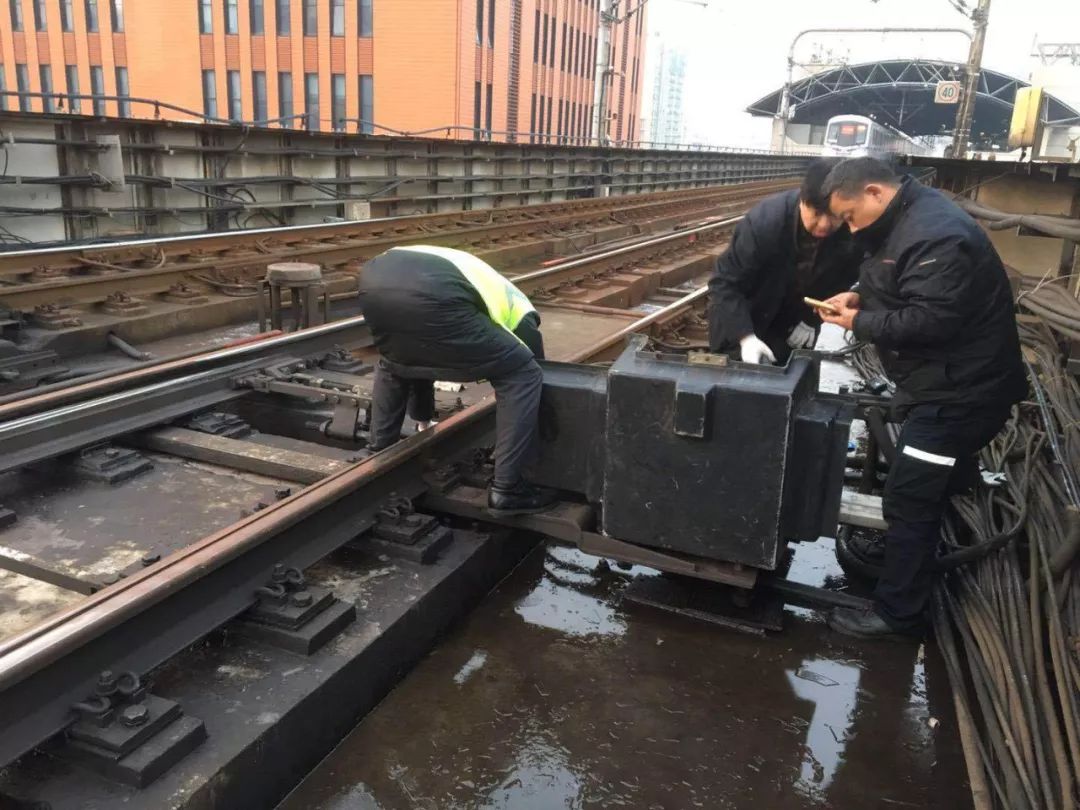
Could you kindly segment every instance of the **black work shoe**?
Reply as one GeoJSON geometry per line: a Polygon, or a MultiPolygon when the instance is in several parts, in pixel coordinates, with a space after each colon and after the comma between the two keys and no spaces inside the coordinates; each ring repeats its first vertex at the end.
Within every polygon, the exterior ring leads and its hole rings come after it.
{"type": "Polygon", "coordinates": [[[849,608],[834,608],[828,615],[827,623],[831,629],[842,634],[863,639],[883,639],[899,641],[915,641],[920,637],[919,628],[897,629],[892,626],[873,610],[861,610],[849,608]]]}
{"type": "Polygon", "coordinates": [[[539,513],[544,511],[551,507],[557,500],[555,491],[522,481],[511,488],[503,488],[491,487],[488,496],[488,509],[494,516],[505,516],[539,513]]]}

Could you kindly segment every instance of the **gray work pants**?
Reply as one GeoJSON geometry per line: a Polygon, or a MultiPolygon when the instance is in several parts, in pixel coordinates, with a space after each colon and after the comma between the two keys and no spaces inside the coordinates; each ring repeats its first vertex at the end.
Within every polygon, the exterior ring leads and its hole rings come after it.
{"type": "MultiPolygon", "coordinates": [[[[494,453],[494,487],[501,489],[511,488],[522,480],[524,471],[536,452],[538,437],[538,415],[544,375],[536,361],[532,360],[511,372],[489,379],[496,397],[496,433],[494,453]]],[[[373,390],[369,447],[373,450],[382,450],[397,442],[410,400],[420,407],[433,396],[433,381],[396,376],[381,362],[376,365],[373,390]]],[[[418,421],[425,421],[415,409],[410,414],[418,421]]]]}

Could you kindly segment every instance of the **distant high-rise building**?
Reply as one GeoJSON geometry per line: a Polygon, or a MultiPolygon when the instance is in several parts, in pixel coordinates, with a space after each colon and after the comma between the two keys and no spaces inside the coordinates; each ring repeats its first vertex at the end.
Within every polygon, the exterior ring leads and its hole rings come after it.
{"type": "MultiPolygon", "coordinates": [[[[7,0],[0,5],[0,109],[147,118],[231,120],[331,132],[390,134],[401,131],[461,139],[484,138],[521,142],[584,143],[591,137],[601,0],[149,0],[7,0]],[[155,106],[139,99],[162,102],[182,109],[155,106]]],[[[616,143],[640,139],[638,75],[643,53],[643,8],[613,27],[609,136],[616,143]]]]}
{"type": "Polygon", "coordinates": [[[643,117],[643,140],[660,144],[679,144],[685,140],[683,96],[688,60],[684,51],[665,43],[658,32],[650,39],[646,62],[647,86],[643,117]]]}

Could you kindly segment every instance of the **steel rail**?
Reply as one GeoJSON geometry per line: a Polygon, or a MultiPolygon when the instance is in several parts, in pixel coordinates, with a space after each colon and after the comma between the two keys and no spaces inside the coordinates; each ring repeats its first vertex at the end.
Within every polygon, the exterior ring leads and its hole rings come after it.
{"type": "Polygon", "coordinates": [[[593,256],[572,260],[529,273],[511,277],[512,282],[527,293],[553,283],[561,283],[567,275],[583,267],[603,261],[628,256],[657,246],[691,240],[698,235],[732,227],[744,217],[740,215],[702,225],[678,230],[671,233],[651,238],[593,256]]]}
{"type": "Polygon", "coordinates": [[[340,341],[352,330],[367,329],[363,316],[354,316],[310,328],[236,346],[232,346],[193,355],[187,354],[174,358],[167,358],[142,364],[137,367],[90,381],[74,380],[57,389],[34,396],[18,398],[0,405],[0,423],[51,407],[59,407],[85,396],[100,396],[131,384],[148,383],[168,374],[214,367],[227,362],[268,355],[297,345],[308,344],[314,338],[323,338],[327,351],[340,341]]]}
{"type": "MultiPolygon", "coordinates": [[[[5,719],[0,741],[0,763],[9,763],[67,726],[73,719],[70,706],[90,693],[96,672],[105,669],[147,672],[254,604],[254,590],[265,581],[275,563],[303,568],[308,567],[367,528],[381,503],[392,492],[409,496],[421,493],[423,463],[437,453],[444,458],[472,447],[490,433],[495,400],[489,397],[435,426],[319,482],[194,544],[54,615],[23,633],[0,643],[0,716],[5,719]]],[[[562,359],[581,362],[617,345],[625,336],[682,314],[705,295],[704,287],[562,359]]]]}
{"type": "Polygon", "coordinates": [[[509,224],[525,224],[531,221],[542,221],[543,215],[567,211],[576,214],[655,207],[660,205],[710,199],[716,196],[737,195],[751,190],[789,187],[792,182],[785,180],[740,183],[642,195],[580,199],[513,207],[438,213],[334,223],[326,223],[281,227],[237,230],[221,233],[206,233],[144,238],[103,243],[91,243],[0,252],[0,272],[13,272],[5,266],[16,260],[33,260],[34,266],[50,259],[69,258],[76,261],[83,252],[105,253],[177,245],[187,248],[222,250],[234,248],[241,242],[254,243],[264,238],[302,240],[341,238],[366,238],[369,232],[381,233],[388,229],[396,231],[415,226],[438,226],[441,222],[457,225],[472,218],[487,218],[489,222],[477,221],[474,225],[509,224]],[[506,221],[493,224],[492,218],[506,221]]]}
{"type": "MultiPolygon", "coordinates": [[[[377,230],[355,222],[350,233],[300,237],[288,228],[266,238],[272,245],[249,238],[246,231],[206,239],[177,252],[157,244],[155,256],[148,256],[149,246],[136,253],[133,248],[118,248],[116,252],[76,251],[13,262],[0,253],[0,303],[10,309],[26,310],[59,300],[77,305],[103,301],[117,292],[144,299],[165,292],[177,282],[191,282],[191,274],[228,271],[250,273],[273,260],[317,260],[331,276],[335,273],[356,274],[356,264],[392,246],[414,243],[430,243],[478,251],[558,239],[566,229],[626,225],[647,220],[684,220],[713,211],[723,214],[737,208],[748,199],[757,199],[789,183],[769,183],[716,187],[705,194],[657,200],[623,202],[621,206],[583,207],[578,200],[553,206],[538,206],[544,212],[530,212],[529,208],[495,209],[490,221],[475,221],[472,217],[447,219],[448,227],[425,226],[416,222],[388,221],[377,230]],[[103,263],[116,269],[109,273],[90,272],[103,263]]],[[[213,283],[194,276],[200,286],[213,283]]]]}
{"type": "MultiPolygon", "coordinates": [[[[0,259],[17,258],[39,258],[85,251],[108,251],[167,245],[236,240],[241,237],[257,238],[270,236],[275,237],[285,234],[294,234],[301,238],[309,238],[312,233],[331,235],[367,227],[424,221],[431,222],[467,218],[478,214],[478,210],[469,210],[407,216],[374,218],[369,220],[246,229],[226,232],[207,232],[100,242],[5,251],[0,255],[0,259]]],[[[593,202],[614,208],[613,201],[624,198],[607,197],[523,206],[511,208],[481,210],[479,213],[493,212],[523,214],[549,208],[557,209],[569,202],[587,203],[593,202]]],[[[658,192],[657,196],[665,194],[684,194],[687,199],[703,193],[706,189],[697,188],[680,192],[658,192]]],[[[748,184],[732,184],[728,186],[717,186],[713,189],[732,188],[748,184]]]]}

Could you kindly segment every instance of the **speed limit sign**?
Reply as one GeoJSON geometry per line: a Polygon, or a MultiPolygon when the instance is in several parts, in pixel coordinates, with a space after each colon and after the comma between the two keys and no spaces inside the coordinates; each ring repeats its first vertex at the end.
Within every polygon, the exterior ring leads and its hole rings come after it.
{"type": "Polygon", "coordinates": [[[934,102],[938,104],[958,104],[961,91],[961,83],[957,81],[941,81],[936,84],[934,102]]]}

